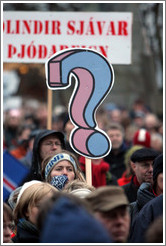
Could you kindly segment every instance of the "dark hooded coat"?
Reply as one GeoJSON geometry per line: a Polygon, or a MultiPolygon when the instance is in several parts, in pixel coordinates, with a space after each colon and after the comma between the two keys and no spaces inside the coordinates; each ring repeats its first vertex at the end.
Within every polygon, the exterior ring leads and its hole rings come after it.
{"type": "Polygon", "coordinates": [[[58,137],[62,144],[62,149],[65,149],[65,145],[64,134],[60,132],[58,132],[54,130],[41,130],[38,135],[36,135],[34,142],[33,148],[32,163],[30,173],[27,178],[23,181],[23,183],[26,182],[33,180],[41,180],[41,161],[42,161],[40,157],[40,144],[42,140],[46,137],[50,135],[56,135],[57,139],[58,137]]]}

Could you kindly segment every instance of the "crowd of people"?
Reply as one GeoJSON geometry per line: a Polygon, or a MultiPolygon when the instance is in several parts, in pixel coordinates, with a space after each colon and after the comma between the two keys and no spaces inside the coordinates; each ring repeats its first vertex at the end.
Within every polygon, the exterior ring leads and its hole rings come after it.
{"type": "Polygon", "coordinates": [[[3,148],[21,163],[27,167],[29,171],[28,175],[22,179],[21,185],[11,192],[9,196],[3,203],[3,243],[10,243],[163,243],[163,120],[153,112],[141,99],[134,101],[130,111],[115,104],[106,104],[96,112],[96,120],[99,128],[106,132],[112,143],[112,148],[108,155],[102,158],[91,160],[92,172],[92,185],[87,184],[86,179],[85,157],[78,154],[70,147],[69,137],[74,126],[71,122],[66,107],[56,106],[52,118],[52,130],[47,129],[48,112],[46,104],[42,103],[34,107],[27,103],[21,108],[10,108],[4,112],[3,141],[3,148]]]}

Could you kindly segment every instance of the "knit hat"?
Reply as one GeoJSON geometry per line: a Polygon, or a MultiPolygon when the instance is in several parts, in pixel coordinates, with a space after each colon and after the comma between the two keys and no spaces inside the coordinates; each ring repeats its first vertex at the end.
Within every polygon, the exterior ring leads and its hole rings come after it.
{"type": "Polygon", "coordinates": [[[157,179],[157,176],[161,173],[163,173],[163,154],[161,154],[154,160],[153,171],[153,177],[154,183],[157,179]]]}
{"type": "Polygon", "coordinates": [[[76,204],[73,200],[66,197],[61,197],[54,203],[53,207],[49,213],[46,217],[45,222],[43,228],[41,232],[40,242],[43,243],[101,243],[111,243],[112,241],[106,230],[100,222],[96,219],[88,212],[87,212],[85,208],[79,204],[76,204]]]}
{"type": "Polygon", "coordinates": [[[22,186],[18,195],[16,205],[18,203],[24,191],[29,187],[34,184],[38,183],[42,183],[42,182],[37,180],[34,180],[24,183],[24,185],[22,186]]]}
{"type": "Polygon", "coordinates": [[[112,185],[113,186],[98,187],[100,188],[98,188],[85,198],[91,204],[92,208],[94,211],[105,212],[110,211],[120,206],[129,205],[129,203],[124,191],[125,190],[121,187],[112,185]]]}
{"type": "Polygon", "coordinates": [[[158,156],[158,152],[150,148],[142,148],[138,150],[137,150],[132,154],[130,160],[131,158],[131,161],[135,163],[136,162],[140,162],[149,160],[153,160],[158,156]]]}
{"type": "Polygon", "coordinates": [[[49,175],[54,166],[60,162],[61,161],[65,160],[69,161],[72,165],[76,173],[77,167],[75,160],[74,161],[73,157],[66,153],[60,153],[55,155],[52,158],[47,164],[45,168],[45,180],[47,180],[47,178],[49,175]]]}
{"type": "Polygon", "coordinates": [[[151,143],[151,136],[149,132],[145,129],[142,128],[135,132],[133,139],[133,145],[141,145],[145,147],[149,148],[151,143]]]}

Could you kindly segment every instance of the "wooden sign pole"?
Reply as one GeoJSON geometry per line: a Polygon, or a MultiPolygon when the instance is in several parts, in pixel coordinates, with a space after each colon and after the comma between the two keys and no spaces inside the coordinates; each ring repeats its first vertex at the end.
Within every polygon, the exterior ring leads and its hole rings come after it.
{"type": "Polygon", "coordinates": [[[48,112],[47,125],[47,129],[50,130],[51,130],[52,126],[52,90],[48,89],[48,101],[47,99],[48,103],[48,112]]]}
{"type": "Polygon", "coordinates": [[[85,164],[86,176],[86,180],[87,184],[91,186],[92,184],[92,168],[91,159],[85,158],[85,164]]]}

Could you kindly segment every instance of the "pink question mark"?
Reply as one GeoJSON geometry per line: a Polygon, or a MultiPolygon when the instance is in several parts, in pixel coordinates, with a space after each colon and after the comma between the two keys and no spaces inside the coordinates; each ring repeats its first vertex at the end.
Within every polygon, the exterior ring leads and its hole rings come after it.
{"type": "Polygon", "coordinates": [[[63,50],[49,59],[46,63],[46,80],[48,88],[54,90],[68,88],[71,84],[71,79],[74,75],[76,83],[74,90],[69,103],[69,115],[72,122],[75,126],[70,136],[70,143],[72,148],[79,154],[92,159],[105,157],[110,152],[111,148],[111,143],[109,138],[104,131],[98,128],[95,118],[95,114],[96,110],[111,90],[114,82],[114,72],[112,67],[104,57],[96,51],[87,49],[66,49],[68,50],[63,50]]]}

